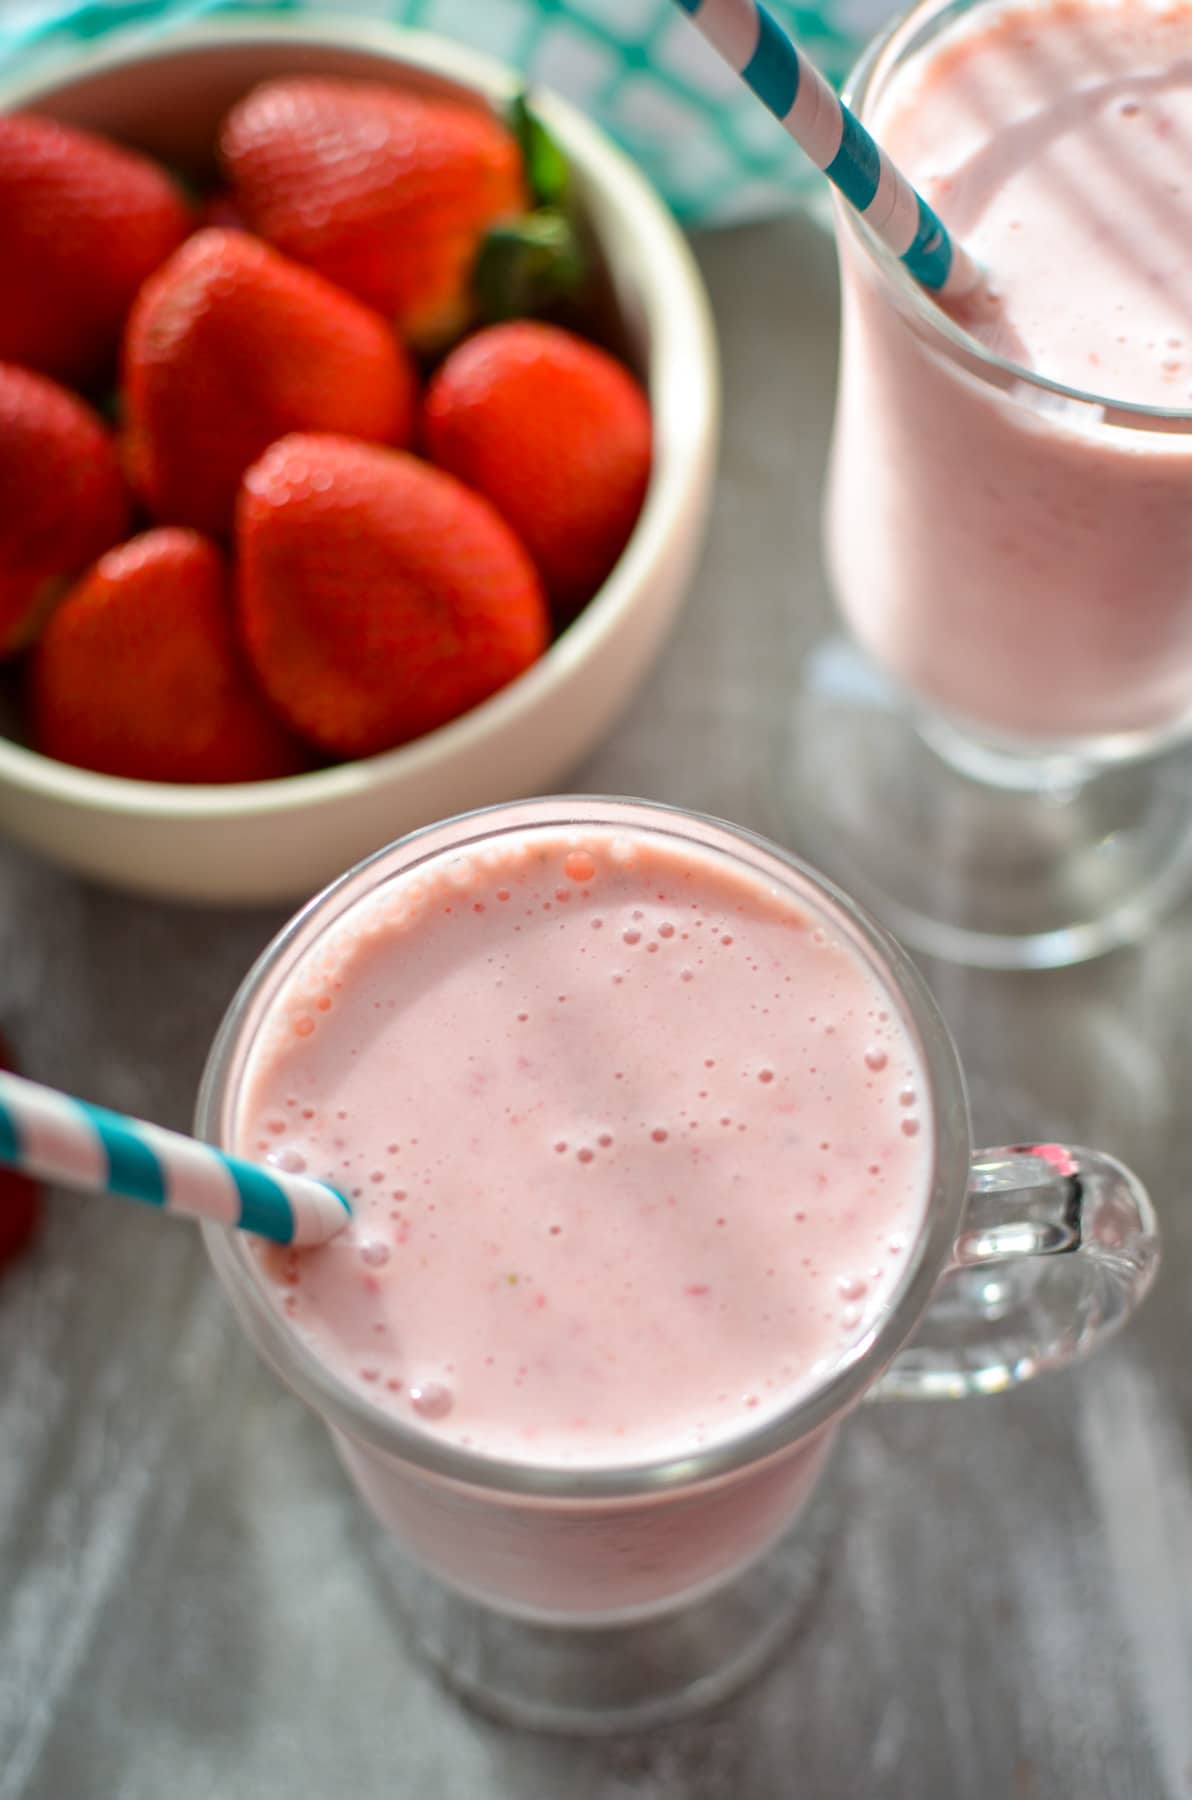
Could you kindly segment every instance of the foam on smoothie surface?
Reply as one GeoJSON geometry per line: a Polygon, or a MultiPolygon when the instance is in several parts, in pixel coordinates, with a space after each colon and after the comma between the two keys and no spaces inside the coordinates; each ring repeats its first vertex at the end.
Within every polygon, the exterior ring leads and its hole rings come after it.
{"type": "Polygon", "coordinates": [[[354,1225],[323,1249],[260,1252],[273,1296],[293,1328],[343,1380],[381,1406],[454,1442],[514,1458],[593,1465],[681,1452],[730,1435],[779,1408],[829,1369],[887,1305],[923,1216],[930,1175],[931,1117],[916,1047],[882,985],[849,945],[785,891],[715,855],[659,838],[587,829],[507,836],[394,879],[330,929],[276,1000],[251,1054],[237,1136],[243,1152],[336,1180],[355,1200],[354,1225]]]}
{"type": "Polygon", "coordinates": [[[873,111],[873,130],[987,271],[992,305],[956,309],[963,321],[995,350],[1047,377],[1098,394],[1139,404],[1182,409],[1192,404],[1192,6],[1147,4],[1145,0],[1042,0],[980,10],[951,26],[896,74],[873,111]]]}

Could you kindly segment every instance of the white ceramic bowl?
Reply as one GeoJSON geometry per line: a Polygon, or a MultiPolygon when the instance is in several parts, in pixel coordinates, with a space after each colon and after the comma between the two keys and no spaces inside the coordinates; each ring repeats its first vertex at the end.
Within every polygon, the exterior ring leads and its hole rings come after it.
{"type": "MultiPolygon", "coordinates": [[[[717,359],[709,311],[699,272],[674,221],[633,165],[570,105],[540,92],[535,104],[571,160],[581,204],[602,248],[627,343],[648,380],[655,444],[652,484],[631,541],[598,595],[537,664],[498,694],[456,721],[395,751],[305,775],[263,783],[198,787],[131,781],[74,769],[0,737],[0,829],[79,871],[124,888],[215,903],[289,899],[313,891],[372,849],[431,819],[502,799],[548,791],[606,733],[656,656],[682,600],[702,536],[714,473],[718,410],[717,359]]],[[[0,109],[26,107],[111,134],[184,167],[202,162],[228,106],[259,80],[296,71],[392,79],[427,90],[466,90],[502,104],[518,85],[510,70],[461,46],[419,33],[328,13],[324,18],[243,15],[144,38],[112,37],[100,48],[0,78],[0,109]]]]}

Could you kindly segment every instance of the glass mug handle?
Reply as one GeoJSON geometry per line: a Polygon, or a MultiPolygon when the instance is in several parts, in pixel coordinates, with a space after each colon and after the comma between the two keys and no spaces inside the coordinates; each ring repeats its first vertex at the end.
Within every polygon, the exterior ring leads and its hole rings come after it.
{"type": "Polygon", "coordinates": [[[868,1398],[945,1398],[1000,1391],[1083,1357],[1125,1322],[1144,1297],[1158,1268],[1159,1248],[1154,1210],[1141,1181],[1113,1157],[1081,1148],[1046,1144],[979,1151],[973,1156],[965,1209],[950,1262],[943,1272],[917,1332],[870,1391],[868,1398]]]}

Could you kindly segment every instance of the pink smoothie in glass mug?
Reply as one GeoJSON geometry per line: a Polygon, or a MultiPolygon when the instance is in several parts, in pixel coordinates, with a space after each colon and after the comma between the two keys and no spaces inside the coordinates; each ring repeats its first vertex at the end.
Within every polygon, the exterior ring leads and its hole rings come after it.
{"type": "Polygon", "coordinates": [[[757,883],[720,858],[621,831],[515,835],[410,874],[346,920],[278,1002],[246,1075],[240,1151],[328,1178],[351,1195],[355,1225],[322,1249],[264,1255],[290,1324],[348,1385],[444,1441],[496,1455],[579,1467],[680,1455],[771,1416],[838,1359],[884,1308],[924,1212],[930,1176],[930,1107],[917,1046],[875,975],[790,894],[757,883]]]}
{"type": "Polygon", "coordinates": [[[772,1643],[796,1591],[766,1552],[796,1519],[819,1481],[839,1420],[865,1390],[954,1394],[1003,1387],[1084,1350],[1137,1303],[1154,1269],[1153,1226],[1145,1196],[1125,1170],[1089,1151],[993,1151],[972,1163],[960,1071],[940,1018],[909,962],[845,900],[778,847],[715,820],[634,801],[565,798],[512,804],[429,827],[364,863],[302,912],[251,973],[216,1042],[199,1105],[200,1132],[281,1168],[325,1177],[352,1196],[353,1223],[326,1247],[296,1252],[206,1233],[217,1268],[258,1348],[325,1421],[356,1485],[396,1540],[473,1608],[447,1643],[443,1589],[415,1628],[426,1652],[507,1716],[586,1729],[669,1715],[726,1690],[772,1643]],[[905,1347],[950,1266],[959,1282],[919,1346],[905,1347]],[[972,1266],[999,1261],[997,1317],[985,1322],[972,1266]]]}
{"type": "MultiPolygon", "coordinates": [[[[412,869],[347,914],[275,1000],[246,1070],[236,1133],[240,1152],[327,1178],[352,1197],[354,1226],[319,1251],[262,1251],[261,1265],[288,1326],[341,1381],[374,1406],[443,1443],[497,1457],[580,1470],[684,1456],[773,1418],[838,1364],[886,1311],[923,1222],[932,1173],[930,1098],[915,1035],[875,972],[799,898],[712,851],[627,829],[560,827],[515,833],[412,869]]],[[[514,1598],[522,1610],[592,1614],[636,1608],[707,1577],[704,1533],[685,1557],[671,1523],[670,1570],[639,1555],[627,1563],[612,1543],[565,1570],[546,1559],[528,1565],[514,1598]]],[[[432,1549],[458,1581],[480,1593],[489,1586],[474,1542],[437,1540],[432,1549]]],[[[753,1548],[748,1510],[737,1509],[730,1559],[753,1548]]]]}

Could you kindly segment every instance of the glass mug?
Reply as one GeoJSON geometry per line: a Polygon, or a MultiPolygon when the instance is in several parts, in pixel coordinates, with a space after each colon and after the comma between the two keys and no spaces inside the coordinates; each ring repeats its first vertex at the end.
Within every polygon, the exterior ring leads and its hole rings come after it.
{"type": "MultiPolygon", "coordinates": [[[[849,207],[834,208],[842,287],[842,352],[825,510],[826,560],[837,603],[859,652],[837,641],[813,654],[806,671],[790,770],[793,839],[910,946],[986,967],[1055,966],[1080,960],[1135,937],[1188,886],[1192,870],[1192,817],[1186,756],[1173,753],[1192,736],[1192,413],[1129,405],[1052,381],[986,348],[920,288],[849,207]]],[[[866,50],[845,87],[846,99],[871,127],[902,72],[960,19],[999,0],[925,0],[866,50]]],[[[1078,201],[1111,217],[1124,204],[1117,186],[1090,183],[1078,201]]]]}
{"type": "Polygon", "coordinates": [[[242,1235],[204,1228],[214,1266],[250,1339],[283,1381],[323,1419],[352,1481],[405,1556],[381,1552],[418,1647],[463,1691],[489,1711],[524,1724],[593,1732],[670,1718],[725,1694],[768,1656],[808,1591],[822,1533],[813,1499],[841,1420],[863,1397],[954,1396],[1000,1390],[1083,1355],[1125,1320],[1151,1284],[1158,1255],[1153,1213],[1143,1188],[1123,1166],[1097,1152],[1053,1146],[972,1152],[962,1074],[947,1029],[916,970],[894,943],[844,896],[793,856],[743,829],[681,810],[619,798],[557,797],[490,808],[428,827],[375,854],[311,901],[268,947],[236,995],[213,1045],[198,1100],[198,1135],[226,1147],[235,1143],[244,1072],[254,1040],[289,975],[358,901],[430,859],[479,849],[504,835],[601,827],[713,854],[819,914],[878,979],[919,1052],[934,1122],[929,1196],[919,1233],[877,1320],[820,1381],[775,1416],[708,1447],[652,1462],[579,1468],[501,1459],[436,1438],[381,1409],[326,1368],[284,1320],[242,1235]]]}

